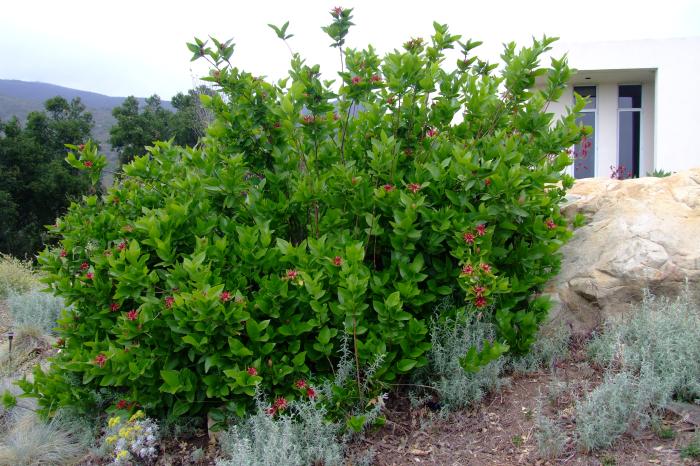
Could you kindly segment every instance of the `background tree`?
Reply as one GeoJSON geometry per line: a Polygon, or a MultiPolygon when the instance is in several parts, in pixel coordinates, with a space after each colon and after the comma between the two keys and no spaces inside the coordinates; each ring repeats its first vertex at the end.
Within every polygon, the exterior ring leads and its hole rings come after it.
{"type": "Polygon", "coordinates": [[[195,89],[189,90],[186,94],[180,93],[176,94],[172,99],[171,103],[176,110],[172,121],[173,125],[172,127],[174,142],[179,145],[187,146],[192,146],[197,143],[200,137],[204,136],[206,128],[213,118],[212,113],[201,105],[200,95],[205,94],[211,96],[215,93],[213,90],[205,86],[200,86],[195,89]]]}
{"type": "Polygon", "coordinates": [[[210,113],[203,108],[200,102],[199,95],[204,92],[211,95],[212,91],[203,85],[186,93],[179,93],[172,98],[172,105],[176,112],[171,112],[163,106],[159,96],[154,95],[146,99],[144,107],[140,108],[139,101],[133,96],[128,97],[122,105],[113,109],[113,114],[118,123],[110,129],[110,141],[112,148],[119,153],[119,160],[121,165],[129,163],[135,155],[143,154],[146,146],[151,146],[154,141],[173,139],[179,145],[186,145],[193,146],[204,133],[204,130],[211,119],[210,113]]]}
{"type": "Polygon", "coordinates": [[[53,224],[56,218],[62,215],[72,200],[91,189],[88,176],[68,166],[64,160],[67,151],[64,144],[82,144],[90,138],[93,123],[92,116],[78,98],[69,102],[61,97],[54,97],[45,102],[46,111],[33,112],[28,115],[24,129],[17,118],[0,123],[0,209],[0,252],[7,253],[20,257],[28,257],[39,251],[47,241],[44,225],[53,224]]]}

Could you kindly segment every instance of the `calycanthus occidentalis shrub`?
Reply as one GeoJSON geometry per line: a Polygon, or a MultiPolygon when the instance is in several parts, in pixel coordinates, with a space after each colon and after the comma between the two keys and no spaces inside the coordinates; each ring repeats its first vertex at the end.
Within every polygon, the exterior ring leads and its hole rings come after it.
{"type": "MultiPolygon", "coordinates": [[[[342,339],[349,338],[357,369],[357,386],[379,386],[426,364],[430,344],[427,323],[439,298],[449,294],[496,324],[500,340],[465,355],[460,364],[472,372],[505,351],[526,352],[548,308],[547,300],[533,297],[560,266],[557,250],[571,234],[557,207],[573,180],[562,171],[571,162],[567,152],[588,130],[576,125],[575,115],[585,103],[581,100],[558,122],[547,111],[548,103],[560,97],[571,72],[564,57],[543,68],[538,61],[554,39],[534,40],[531,47],[504,46],[502,70],[471,55],[478,42],[463,42],[437,22],[431,40],[412,39],[380,59],[372,47],[362,51],[344,48],[352,10],[334,8],[332,24],[324,28],[341,54],[339,82],[321,80],[319,66],[309,66],[294,53],[288,78],[272,83],[231,66],[232,43],[214,40],[212,48],[198,38],[189,50],[214,65],[208,79],[220,92],[201,100],[217,117],[197,148],[182,148],[162,141],[124,168],[124,173],[106,195],[85,197],[49,230],[60,238],[60,247],[43,252],[40,260],[51,288],[73,306],[59,323],[62,349],[47,373],[36,370],[34,381],[22,384],[47,411],[65,404],[88,406],[90,390],[106,385],[122,393],[121,397],[158,415],[192,415],[223,406],[241,415],[251,406],[256,389],[287,400],[300,396],[294,381],[331,375],[342,339]],[[455,70],[445,68],[446,53],[458,46],[455,70]],[[362,380],[362,368],[379,360],[371,381],[362,380]]],[[[81,159],[101,161],[92,147],[74,149],[68,161],[88,169],[81,159]]],[[[274,30],[286,41],[286,26],[274,30]]]]}

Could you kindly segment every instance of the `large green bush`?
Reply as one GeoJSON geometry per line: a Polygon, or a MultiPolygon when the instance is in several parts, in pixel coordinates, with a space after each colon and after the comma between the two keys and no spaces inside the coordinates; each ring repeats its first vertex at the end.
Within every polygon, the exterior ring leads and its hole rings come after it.
{"type": "MultiPolygon", "coordinates": [[[[124,168],[124,176],[102,197],[92,196],[73,206],[51,231],[61,238],[61,248],[45,251],[39,258],[52,289],[74,307],[59,324],[65,346],[47,375],[37,371],[34,384],[24,384],[47,407],[89,402],[89,390],[107,385],[123,392],[125,398],[162,413],[193,414],[225,404],[239,413],[251,406],[256,387],[274,396],[295,397],[297,379],[330,375],[342,338],[348,335],[357,368],[381,362],[370,382],[357,370],[357,387],[385,383],[426,364],[430,346],[427,322],[440,296],[450,295],[493,320],[501,338],[514,352],[526,352],[547,309],[547,300],[532,297],[559,268],[558,249],[570,233],[557,207],[572,179],[561,172],[571,162],[566,152],[583,134],[572,112],[555,122],[546,105],[560,96],[571,73],[565,59],[552,60],[550,69],[538,64],[553,39],[545,38],[517,51],[513,43],[504,47],[502,72],[471,55],[476,42],[461,43],[440,23],[429,42],[414,38],[381,59],[373,50],[343,49],[351,11],[335,9],[331,25],[325,28],[344,61],[338,82],[322,80],[318,66],[309,66],[295,53],[288,78],[273,84],[229,65],[233,45],[216,41],[211,49],[201,40],[189,45],[195,56],[210,60],[215,68],[207,79],[219,85],[220,94],[201,97],[216,118],[198,148],[182,148],[163,141],[124,168]],[[455,70],[445,67],[445,53],[459,43],[461,49],[455,70]],[[82,386],[70,384],[69,372],[82,377],[82,386]],[[544,80],[541,89],[534,84],[539,75],[544,80]]],[[[97,156],[88,148],[70,159],[76,166],[97,156]]],[[[583,108],[580,100],[571,111],[583,108]]]]}

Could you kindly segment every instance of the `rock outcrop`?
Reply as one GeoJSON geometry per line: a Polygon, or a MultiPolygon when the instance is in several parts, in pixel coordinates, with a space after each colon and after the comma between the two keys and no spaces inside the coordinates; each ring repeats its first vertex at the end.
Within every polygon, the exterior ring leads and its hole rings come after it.
{"type": "Polygon", "coordinates": [[[610,317],[632,312],[641,300],[645,288],[658,295],[673,296],[681,292],[687,278],[693,290],[700,290],[700,167],[663,178],[648,177],[628,180],[598,179],[578,180],[570,191],[563,212],[570,218],[581,212],[586,218],[586,224],[575,231],[572,240],[561,249],[564,256],[560,273],[548,283],[546,291],[554,298],[555,306],[550,315],[553,320],[564,320],[572,326],[576,334],[588,332],[610,317]]]}

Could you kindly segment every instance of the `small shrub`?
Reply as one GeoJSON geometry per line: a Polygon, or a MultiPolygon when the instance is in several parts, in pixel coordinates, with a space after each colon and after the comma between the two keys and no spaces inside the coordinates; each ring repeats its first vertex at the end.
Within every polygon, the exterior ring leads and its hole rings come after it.
{"type": "Polygon", "coordinates": [[[672,171],[666,171],[662,169],[656,169],[651,172],[647,172],[646,176],[651,177],[667,177],[672,175],[672,171]]]}
{"type": "Polygon", "coordinates": [[[20,294],[10,294],[7,299],[7,304],[15,326],[31,325],[42,329],[44,333],[49,334],[54,333],[54,329],[57,321],[61,313],[65,308],[63,299],[41,291],[36,290],[32,290],[28,292],[20,294]]]}
{"type": "Polygon", "coordinates": [[[695,434],[689,443],[681,451],[681,457],[683,458],[700,459],[700,430],[696,430],[695,434]]]}
{"type": "Polygon", "coordinates": [[[290,402],[283,412],[270,415],[269,408],[260,402],[256,413],[232,427],[220,436],[221,448],[227,458],[216,461],[218,466],[236,466],[240,465],[259,466],[275,466],[283,464],[291,466],[306,466],[312,464],[323,464],[329,466],[343,464],[343,446],[338,440],[340,425],[326,421],[326,412],[323,406],[312,400],[290,402]]]}
{"type": "Polygon", "coordinates": [[[144,412],[139,410],[130,417],[115,416],[109,419],[104,438],[104,448],[111,449],[110,460],[112,465],[128,465],[137,462],[147,462],[157,457],[159,435],[158,426],[152,419],[146,418],[144,412]]]}
{"type": "Polygon", "coordinates": [[[648,425],[654,414],[675,397],[692,402],[700,397],[700,309],[692,303],[688,286],[678,299],[656,298],[646,291],[641,307],[626,320],[609,323],[605,331],[591,342],[588,349],[591,357],[596,363],[607,367],[607,375],[604,382],[577,404],[577,430],[579,443],[584,451],[609,446],[618,437],[632,428],[641,428],[648,425]]]}
{"type": "Polygon", "coordinates": [[[0,299],[4,298],[11,294],[19,294],[26,293],[37,287],[39,284],[37,277],[33,270],[30,262],[25,262],[7,255],[0,254],[0,299]]]}
{"type": "Polygon", "coordinates": [[[650,420],[650,410],[654,405],[655,400],[663,390],[659,389],[658,379],[649,374],[645,377],[637,377],[627,372],[621,372],[614,375],[609,375],[602,384],[597,387],[584,398],[576,403],[576,431],[579,444],[584,451],[588,451],[608,447],[613,444],[618,437],[633,428],[641,429],[647,426],[650,420]]]}
{"type": "Polygon", "coordinates": [[[568,440],[565,432],[552,420],[546,416],[542,415],[538,409],[535,425],[535,437],[537,442],[538,452],[541,458],[551,460],[558,458],[563,452],[568,440]]]}
{"type": "Polygon", "coordinates": [[[5,421],[6,430],[0,436],[0,464],[18,466],[53,465],[67,465],[76,463],[79,459],[87,453],[90,445],[90,431],[83,422],[65,415],[59,412],[48,422],[41,420],[33,414],[16,412],[11,419],[5,421]]]}
{"type": "Polygon", "coordinates": [[[542,327],[538,332],[537,338],[531,349],[527,354],[510,356],[507,362],[507,368],[515,373],[530,373],[535,372],[543,368],[552,369],[557,362],[564,360],[568,357],[568,349],[571,336],[570,329],[562,324],[550,324],[542,327]]]}
{"type": "Polygon", "coordinates": [[[467,372],[460,364],[460,359],[472,346],[481,349],[485,343],[494,341],[496,337],[496,329],[493,325],[467,313],[462,309],[455,318],[434,319],[431,328],[431,348],[429,354],[429,382],[439,394],[440,400],[446,410],[451,411],[468,407],[480,401],[488,392],[498,389],[502,384],[501,374],[504,366],[504,358],[499,358],[489,363],[477,372],[467,372]]]}
{"type": "Polygon", "coordinates": [[[631,374],[640,375],[643,365],[657,377],[659,383],[667,387],[659,403],[664,403],[674,397],[691,402],[700,398],[700,309],[692,300],[690,290],[687,286],[682,295],[676,299],[656,298],[646,291],[640,307],[627,320],[609,323],[608,328],[591,342],[588,349],[590,357],[598,364],[612,369],[625,371],[631,374]]]}

